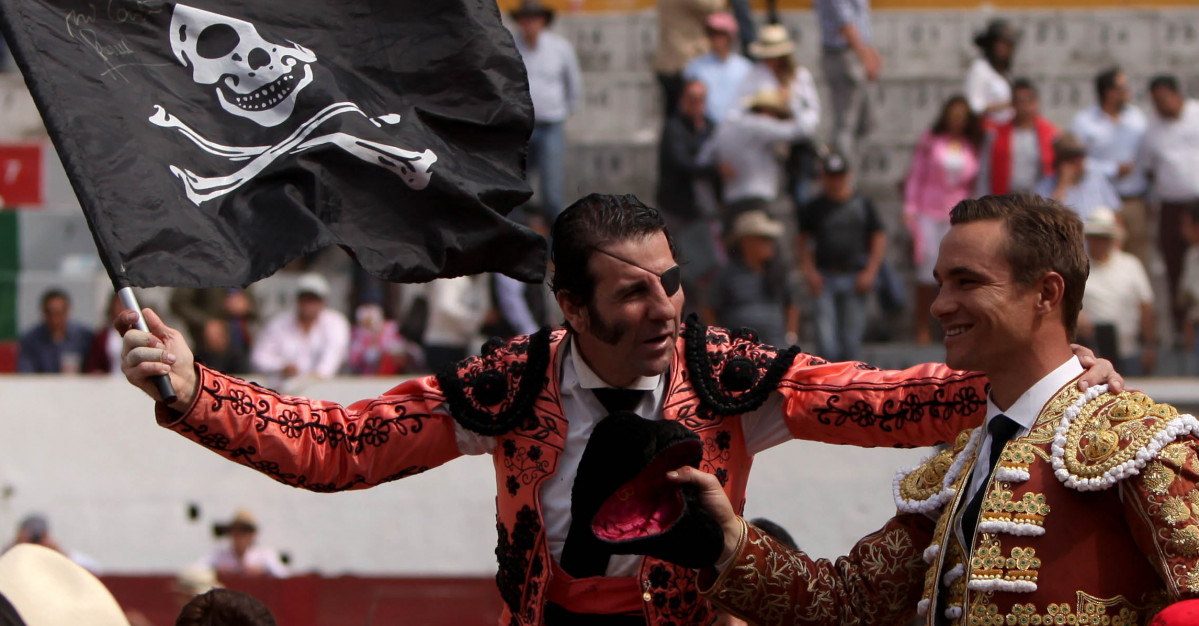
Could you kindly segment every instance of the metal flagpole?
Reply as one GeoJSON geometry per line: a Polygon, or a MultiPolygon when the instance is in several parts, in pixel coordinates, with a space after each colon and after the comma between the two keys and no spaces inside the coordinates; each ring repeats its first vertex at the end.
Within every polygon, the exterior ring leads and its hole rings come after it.
{"type": "MultiPolygon", "coordinates": [[[[136,328],[144,332],[150,332],[141,312],[141,308],[131,287],[127,286],[118,289],[117,293],[125,307],[138,312],[136,328]]],[[[156,375],[151,377],[157,387],[161,400],[168,405],[174,403],[178,398],[168,375],[156,375]]]]}

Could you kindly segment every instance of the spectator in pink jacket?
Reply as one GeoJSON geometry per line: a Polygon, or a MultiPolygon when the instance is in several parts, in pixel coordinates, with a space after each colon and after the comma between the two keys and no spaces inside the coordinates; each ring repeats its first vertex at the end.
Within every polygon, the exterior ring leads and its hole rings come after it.
{"type": "Polygon", "coordinates": [[[949,229],[949,211],[957,202],[970,197],[979,169],[978,151],[984,137],[981,117],[973,113],[965,96],[956,95],[947,100],[935,124],[923,134],[913,156],[904,188],[904,219],[912,235],[914,260],[917,269],[916,304],[916,341],[922,344],[930,342],[928,309],[936,292],[932,272],[940,242],[949,229]]]}

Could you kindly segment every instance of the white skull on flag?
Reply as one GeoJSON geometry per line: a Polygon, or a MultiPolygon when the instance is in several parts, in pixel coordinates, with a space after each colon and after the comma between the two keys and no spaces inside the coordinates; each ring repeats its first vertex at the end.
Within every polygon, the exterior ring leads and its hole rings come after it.
{"type": "Polygon", "coordinates": [[[293,112],[297,96],[312,80],[311,64],[318,59],[313,52],[294,42],[284,45],[268,41],[261,36],[254,25],[242,20],[180,4],[174,9],[170,29],[170,39],[172,50],[181,63],[193,69],[193,80],[200,85],[216,85],[216,95],[225,111],[251,120],[263,126],[273,127],[287,120],[293,112]]]}
{"type": "MultiPolygon", "coordinates": [[[[213,86],[223,110],[270,129],[291,119],[299,93],[314,80],[312,66],[317,60],[315,53],[294,42],[283,45],[265,40],[252,23],[177,3],[172,14],[169,37],[172,50],[182,65],[191,69],[194,83],[213,86]]],[[[149,122],[164,128],[174,129],[207,153],[245,164],[230,174],[203,177],[189,169],[172,164],[169,169],[183,182],[186,195],[196,206],[229,193],[247,183],[280,158],[327,146],[334,146],[366,162],[390,170],[412,189],[422,190],[430,183],[432,166],[437,162],[437,155],[428,149],[418,152],[361,136],[362,127],[352,133],[344,123],[341,129],[323,134],[318,132],[326,121],[345,115],[364,116],[376,129],[400,124],[401,116],[394,112],[370,117],[354,102],[331,102],[307,119],[296,123],[288,135],[271,145],[230,146],[212,141],[157,104],[149,122]]]]}

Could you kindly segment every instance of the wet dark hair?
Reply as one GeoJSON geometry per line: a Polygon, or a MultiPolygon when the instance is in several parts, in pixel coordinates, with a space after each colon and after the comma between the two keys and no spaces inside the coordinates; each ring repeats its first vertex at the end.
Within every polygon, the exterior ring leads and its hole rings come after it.
{"type": "Polygon", "coordinates": [[[1020,77],[1013,80],[1011,88],[1013,92],[1020,90],[1026,90],[1030,91],[1035,95],[1039,97],[1039,91],[1035,84],[1028,77],[1020,77]]]}
{"type": "Polygon", "coordinates": [[[1099,104],[1101,104],[1107,93],[1116,87],[1116,79],[1123,74],[1123,70],[1118,66],[1113,66],[1099,73],[1095,78],[1095,88],[1099,104]]]}
{"type": "Polygon", "coordinates": [[[66,291],[56,287],[45,290],[42,295],[41,300],[41,307],[44,309],[46,305],[50,300],[58,298],[70,303],[70,298],[66,291]]]}
{"type": "Polygon", "coordinates": [[[1177,94],[1181,92],[1178,80],[1175,76],[1167,74],[1160,74],[1153,77],[1149,83],[1149,90],[1153,91],[1159,88],[1165,88],[1177,94]]]}
{"type": "Polygon", "coordinates": [[[194,597],[183,607],[175,622],[175,626],[276,626],[276,621],[267,607],[260,601],[246,593],[222,588],[217,588],[194,597]]]}
{"type": "Polygon", "coordinates": [[[982,145],[985,138],[985,132],[982,117],[973,111],[964,95],[956,94],[946,100],[935,123],[930,130],[933,135],[945,134],[948,130],[949,113],[952,108],[959,105],[965,108],[967,117],[963,135],[976,148],[982,145]]]}
{"type": "Polygon", "coordinates": [[[1055,272],[1062,276],[1065,285],[1062,302],[1062,318],[1069,337],[1074,338],[1089,270],[1089,261],[1085,250],[1082,221],[1075,212],[1056,201],[1033,194],[989,195],[961,201],[950,212],[950,224],[955,225],[988,220],[1001,220],[1004,224],[1007,236],[1002,249],[1005,257],[1011,268],[1013,278],[1019,285],[1031,286],[1049,271],[1055,272]]]}
{"type": "Polygon", "coordinates": [[[767,518],[756,518],[749,521],[749,523],[758,528],[779,542],[794,550],[799,550],[798,545],[791,535],[780,525],[767,518]]]}
{"type": "Polygon", "coordinates": [[[678,258],[675,244],[660,213],[630,194],[620,195],[592,193],[568,206],[557,219],[552,228],[552,247],[551,256],[554,266],[551,288],[555,293],[563,291],[579,306],[589,305],[594,294],[596,279],[588,269],[588,263],[597,248],[609,243],[649,237],[659,232],[666,234],[672,256],[678,258]]]}

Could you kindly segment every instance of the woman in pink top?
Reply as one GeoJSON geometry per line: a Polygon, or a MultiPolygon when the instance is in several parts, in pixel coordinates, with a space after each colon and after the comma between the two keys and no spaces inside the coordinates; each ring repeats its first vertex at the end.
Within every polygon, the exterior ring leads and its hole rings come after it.
{"type": "Polygon", "coordinates": [[[904,187],[904,218],[912,235],[914,260],[917,271],[916,302],[916,341],[924,345],[930,341],[928,310],[936,291],[932,273],[941,240],[949,230],[949,210],[960,201],[969,197],[979,171],[978,151],[983,139],[982,119],[972,112],[965,96],[956,95],[947,100],[935,124],[923,134],[915,151],[904,187]]]}

